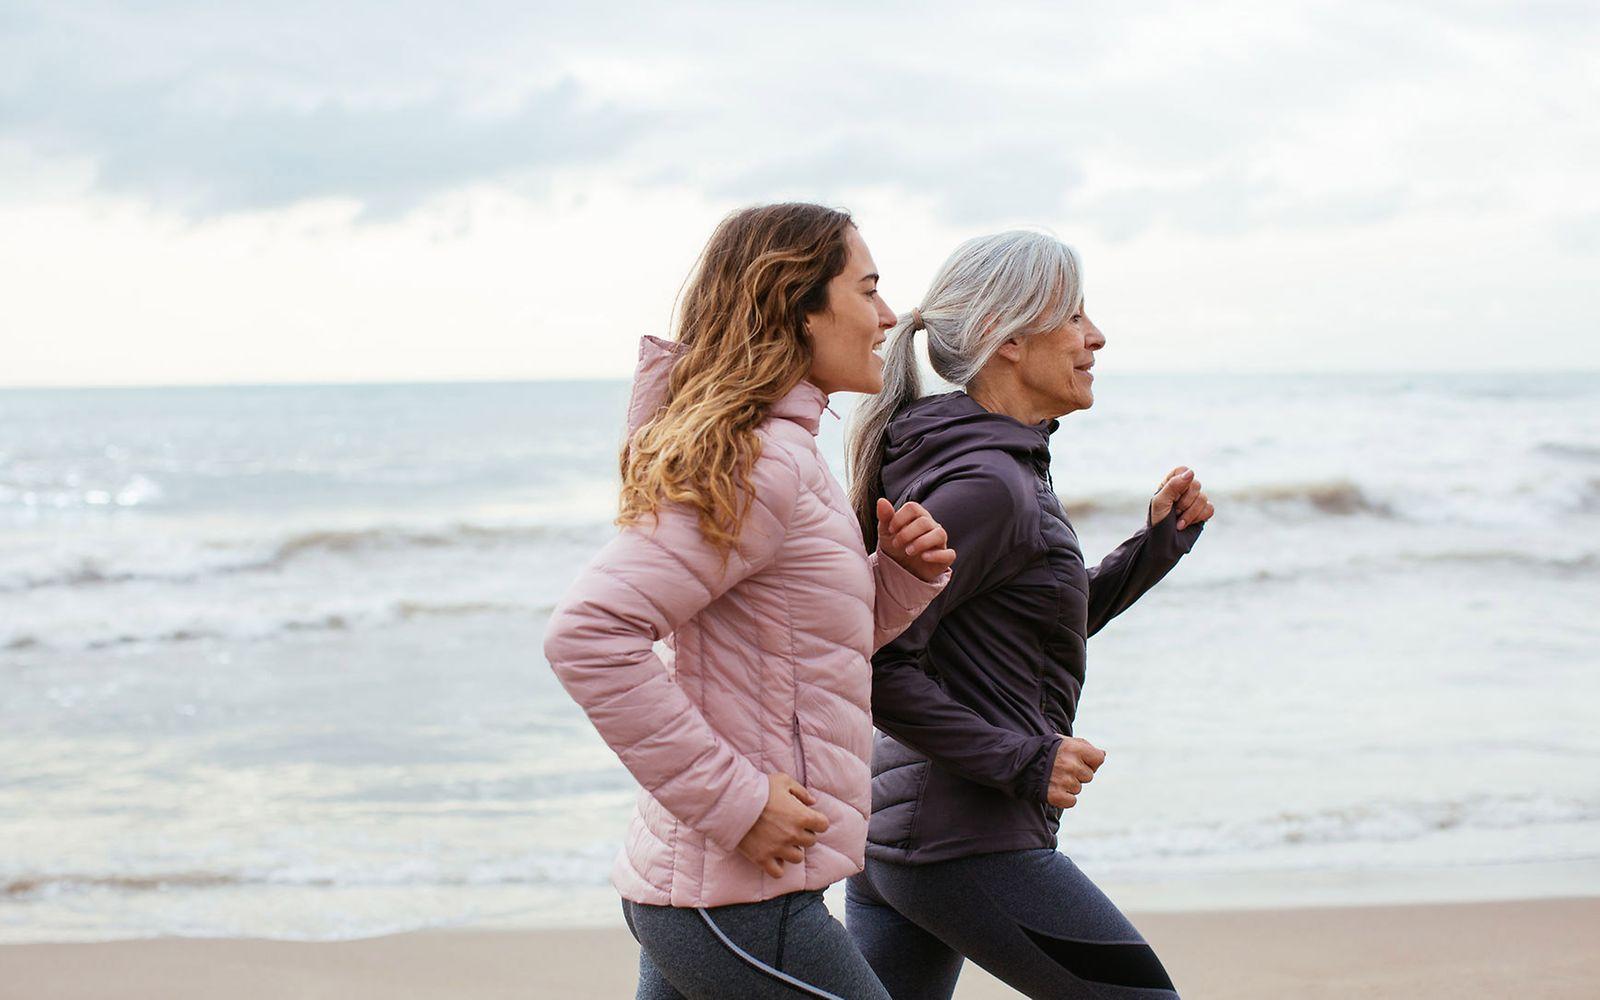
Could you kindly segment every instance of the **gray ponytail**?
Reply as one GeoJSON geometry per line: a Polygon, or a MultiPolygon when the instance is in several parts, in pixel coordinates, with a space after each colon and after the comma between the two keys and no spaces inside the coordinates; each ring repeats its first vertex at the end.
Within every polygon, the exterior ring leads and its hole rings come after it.
{"type": "Polygon", "coordinates": [[[881,471],[884,454],[884,438],[890,419],[904,405],[922,396],[921,381],[915,350],[915,334],[922,327],[918,310],[901,317],[888,336],[884,352],[883,391],[863,400],[852,413],[847,431],[846,450],[846,475],[851,505],[858,517],[868,552],[876,548],[876,500],[884,494],[881,471]]]}
{"type": "Polygon", "coordinates": [[[851,505],[860,522],[868,552],[876,548],[876,501],[883,493],[882,471],[887,426],[896,412],[922,395],[914,342],[917,329],[927,329],[929,359],[933,369],[944,381],[966,388],[1006,339],[1055,330],[1081,309],[1082,299],[1081,265],[1076,251],[1047,233],[1015,230],[969,240],[960,245],[941,267],[921,305],[899,319],[885,348],[884,391],[861,402],[851,417],[846,444],[846,467],[851,505]]]}

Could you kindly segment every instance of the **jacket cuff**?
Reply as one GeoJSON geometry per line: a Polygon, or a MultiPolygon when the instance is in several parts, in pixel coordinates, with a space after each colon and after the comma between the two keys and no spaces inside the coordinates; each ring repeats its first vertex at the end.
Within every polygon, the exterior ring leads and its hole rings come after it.
{"type": "Polygon", "coordinates": [[[1174,561],[1191,550],[1205,526],[1204,522],[1192,524],[1180,532],[1176,529],[1177,513],[1175,505],[1162,520],[1153,526],[1149,525],[1148,510],[1145,520],[1149,543],[1153,553],[1170,561],[1174,561]]]}
{"type": "Polygon", "coordinates": [[[770,784],[766,776],[750,765],[720,796],[717,802],[704,816],[699,826],[705,835],[729,853],[737,852],[738,845],[760,817],[768,801],[770,784]]]}
{"type": "Polygon", "coordinates": [[[1047,804],[1050,779],[1055,758],[1063,737],[1058,735],[1041,738],[1045,741],[1040,751],[1036,753],[1020,775],[1015,786],[1019,792],[1018,797],[1047,804]]]}
{"type": "Polygon", "coordinates": [[[872,555],[879,599],[886,597],[895,605],[894,610],[907,621],[918,616],[948,584],[952,577],[952,570],[948,568],[932,582],[923,580],[879,549],[872,555]]]}

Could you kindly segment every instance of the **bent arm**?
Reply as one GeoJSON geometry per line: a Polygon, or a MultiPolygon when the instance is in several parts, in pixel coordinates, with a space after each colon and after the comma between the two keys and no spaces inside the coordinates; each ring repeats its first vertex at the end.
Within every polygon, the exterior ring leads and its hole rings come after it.
{"type": "Polygon", "coordinates": [[[794,508],[799,478],[785,475],[779,457],[758,460],[750,481],[756,497],[749,507],[736,550],[726,560],[702,539],[695,511],[675,505],[662,510],[654,523],[628,527],[606,546],[579,576],[552,617],[544,641],[544,654],[554,672],[628,770],[673,816],[732,852],[759,817],[769,796],[767,776],[717,732],[669,674],[653,646],[740,581],[765,567],[775,558],[794,508]]]}
{"type": "Polygon", "coordinates": [[[1044,801],[1058,736],[1025,736],[991,724],[973,709],[955,699],[923,668],[929,643],[942,618],[956,610],[1019,557],[1027,556],[1027,529],[1018,523],[1019,500],[1004,481],[981,468],[955,472],[935,485],[920,502],[945,529],[958,558],[949,584],[904,633],[883,647],[873,659],[873,723],[884,732],[965,779],[1003,790],[1018,798],[1044,801]]]}
{"type": "Polygon", "coordinates": [[[1193,546],[1204,528],[1204,523],[1192,525],[1182,531],[1176,529],[1177,511],[1175,506],[1163,520],[1152,526],[1146,526],[1111,552],[1096,566],[1089,569],[1088,634],[1092,636],[1114,617],[1124,611],[1165,576],[1193,546]]]}
{"type": "Polygon", "coordinates": [[[994,725],[950,695],[920,667],[920,650],[910,643],[902,644],[903,636],[873,658],[873,723],[882,731],[960,777],[1001,790],[1019,799],[1046,802],[1051,770],[1060,735],[1025,736],[994,725]]]}

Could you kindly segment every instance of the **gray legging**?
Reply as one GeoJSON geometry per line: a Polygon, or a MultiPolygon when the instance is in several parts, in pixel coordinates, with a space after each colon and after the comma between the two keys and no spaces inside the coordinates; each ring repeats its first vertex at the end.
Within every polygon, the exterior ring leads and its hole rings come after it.
{"type": "Polygon", "coordinates": [[[807,996],[836,1000],[891,1000],[842,925],[829,914],[820,891],[800,891],[760,902],[699,909],[641,904],[625,900],[622,905],[629,928],[641,946],[637,1000],[790,1000],[807,996]]]}
{"type": "Polygon", "coordinates": [[[1114,905],[1069,859],[1049,847],[984,854],[909,867],[868,859],[865,871],[849,879],[846,890],[846,915],[849,931],[894,1000],[938,1000],[952,996],[965,956],[1031,998],[1114,998],[1118,1000],[1176,1000],[1178,994],[1153,950],[1114,905]]]}

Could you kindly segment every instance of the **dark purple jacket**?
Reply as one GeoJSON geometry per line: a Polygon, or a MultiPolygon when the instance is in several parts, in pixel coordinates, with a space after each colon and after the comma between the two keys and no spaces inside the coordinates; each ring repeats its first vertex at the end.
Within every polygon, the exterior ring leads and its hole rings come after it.
{"type": "Polygon", "coordinates": [[[1048,778],[1061,733],[1069,736],[1085,674],[1086,640],[1162,578],[1193,545],[1204,525],[1175,531],[1176,512],[1154,527],[1143,528],[1093,568],[1086,568],[1077,538],[1050,484],[1048,440],[1058,425],[1054,420],[1031,426],[986,410],[961,391],[916,400],[896,413],[887,430],[882,492],[897,504],[917,500],[945,527],[957,557],[952,581],[910,628],[873,657],[873,791],[867,854],[879,860],[915,864],[989,852],[1055,845],[1061,810],[1047,804],[1048,778]]]}

